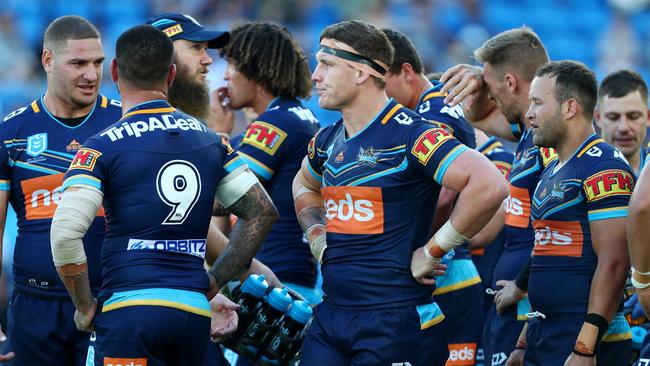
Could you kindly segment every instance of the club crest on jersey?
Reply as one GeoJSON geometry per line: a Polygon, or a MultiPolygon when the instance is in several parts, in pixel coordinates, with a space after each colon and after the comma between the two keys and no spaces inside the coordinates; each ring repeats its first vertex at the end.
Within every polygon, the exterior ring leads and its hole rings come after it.
{"type": "Polygon", "coordinates": [[[338,155],[336,156],[335,161],[335,162],[339,163],[343,162],[345,158],[343,152],[344,151],[340,151],[338,155]]]}
{"type": "Polygon", "coordinates": [[[446,141],[452,139],[452,137],[447,130],[440,128],[433,128],[426,131],[419,136],[410,152],[418,159],[421,164],[426,165],[437,149],[446,141]]]}
{"type": "Polygon", "coordinates": [[[93,170],[97,160],[102,154],[98,151],[92,149],[86,148],[81,148],[76,154],[70,166],[69,170],[75,169],[79,169],[91,171],[93,170]]]}
{"type": "Polygon", "coordinates": [[[595,201],[607,197],[617,195],[631,195],[635,182],[634,177],[626,171],[614,169],[609,169],[597,173],[591,176],[584,181],[584,186],[588,201],[595,201]]]}
{"type": "Polygon", "coordinates": [[[48,142],[47,133],[41,133],[32,135],[27,138],[27,146],[26,150],[27,154],[33,157],[37,157],[47,149],[48,142]]]}
{"type": "Polygon", "coordinates": [[[374,147],[371,147],[364,149],[360,147],[359,152],[357,156],[357,161],[359,166],[367,165],[370,167],[374,168],[377,164],[378,157],[378,153],[375,152],[374,147]]]}
{"type": "Polygon", "coordinates": [[[250,125],[242,141],[242,144],[248,144],[254,146],[270,155],[274,155],[279,147],[287,136],[287,133],[275,126],[264,122],[256,121],[250,125]]]}

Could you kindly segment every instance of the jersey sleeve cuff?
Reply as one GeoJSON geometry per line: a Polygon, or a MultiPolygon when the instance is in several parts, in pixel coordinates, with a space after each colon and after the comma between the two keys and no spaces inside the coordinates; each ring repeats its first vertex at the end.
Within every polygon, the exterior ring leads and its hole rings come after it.
{"type": "Polygon", "coordinates": [[[9,180],[0,180],[0,191],[9,191],[11,188],[11,181],[9,180]]]}
{"type": "Polygon", "coordinates": [[[608,219],[619,218],[628,216],[628,207],[625,206],[621,207],[617,207],[595,210],[588,211],[588,220],[589,222],[608,219]]]}
{"type": "Polygon", "coordinates": [[[447,170],[454,160],[458,158],[461,154],[470,149],[463,145],[458,145],[448,153],[446,157],[442,160],[434,175],[434,179],[437,183],[442,184],[442,181],[447,170]]]}
{"type": "Polygon", "coordinates": [[[246,163],[251,170],[257,175],[268,181],[273,177],[274,171],[264,164],[258,160],[247,154],[239,152],[240,156],[246,163]]]}
{"type": "Polygon", "coordinates": [[[87,175],[76,175],[66,179],[63,183],[62,188],[63,191],[69,187],[73,185],[85,185],[90,186],[99,190],[102,191],[102,184],[100,180],[94,177],[87,175]]]}

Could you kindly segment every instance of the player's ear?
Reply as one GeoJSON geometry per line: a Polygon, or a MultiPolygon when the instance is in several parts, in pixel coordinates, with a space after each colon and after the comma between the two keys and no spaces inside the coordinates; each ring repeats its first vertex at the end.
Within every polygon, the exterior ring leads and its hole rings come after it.
{"type": "Polygon", "coordinates": [[[579,113],[581,113],[582,106],[580,105],[579,104],[577,100],[573,98],[571,98],[567,100],[561,105],[565,114],[565,119],[568,120],[572,118],[578,114],[579,113]]]}
{"type": "Polygon", "coordinates": [[[168,72],[167,79],[167,86],[170,87],[172,85],[176,75],[177,71],[176,65],[175,64],[171,64],[168,72]]]}
{"type": "Polygon", "coordinates": [[[594,119],[599,128],[601,128],[602,130],[601,119],[602,117],[600,111],[598,107],[597,106],[594,110],[594,119]]]}
{"type": "Polygon", "coordinates": [[[48,73],[52,71],[53,65],[52,66],[53,60],[53,53],[52,51],[48,49],[44,49],[41,56],[41,60],[44,70],[48,73]]]}
{"type": "Polygon", "coordinates": [[[401,69],[403,77],[404,75],[404,80],[409,83],[414,79],[415,73],[413,68],[411,64],[409,63],[403,63],[401,69]]]}
{"type": "Polygon", "coordinates": [[[118,81],[118,69],[116,57],[111,60],[110,68],[111,80],[115,83],[119,82],[118,81]]]}
{"type": "Polygon", "coordinates": [[[504,81],[505,79],[506,86],[508,89],[513,95],[516,90],[518,85],[518,81],[515,75],[510,73],[506,73],[504,76],[504,81]]]}
{"type": "Polygon", "coordinates": [[[371,77],[372,76],[368,73],[363,71],[358,71],[358,74],[356,78],[356,81],[359,85],[363,83],[371,77]]]}

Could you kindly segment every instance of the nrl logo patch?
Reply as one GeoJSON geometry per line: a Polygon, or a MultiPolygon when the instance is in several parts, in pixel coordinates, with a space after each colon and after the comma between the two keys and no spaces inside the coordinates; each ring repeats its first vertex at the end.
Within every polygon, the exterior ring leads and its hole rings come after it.
{"type": "Polygon", "coordinates": [[[47,149],[47,145],[48,141],[47,137],[47,133],[40,133],[38,134],[32,135],[27,138],[27,146],[26,150],[27,154],[33,157],[37,157],[47,149]]]}

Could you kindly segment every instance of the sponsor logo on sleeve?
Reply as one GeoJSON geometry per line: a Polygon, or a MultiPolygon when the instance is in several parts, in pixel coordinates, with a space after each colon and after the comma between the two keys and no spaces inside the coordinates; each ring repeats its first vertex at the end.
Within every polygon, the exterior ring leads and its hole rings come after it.
{"type": "Polygon", "coordinates": [[[586,179],[583,184],[586,195],[589,202],[599,200],[610,196],[621,195],[631,195],[635,184],[634,177],[626,171],[614,169],[599,172],[586,179]]]}
{"type": "Polygon", "coordinates": [[[284,140],[287,137],[287,133],[275,126],[264,122],[256,121],[251,124],[247,130],[241,144],[249,144],[265,152],[270,155],[274,155],[284,140]]]}
{"type": "Polygon", "coordinates": [[[86,148],[82,148],[77,152],[70,165],[69,170],[76,169],[80,169],[90,171],[94,169],[97,159],[103,154],[93,149],[86,148]]]}
{"type": "Polygon", "coordinates": [[[576,221],[533,220],[533,225],[535,233],[535,239],[533,255],[538,256],[553,256],[576,257],[581,257],[583,250],[583,232],[580,222],[576,221]]]}
{"type": "Polygon", "coordinates": [[[449,132],[441,128],[432,128],[421,134],[416,140],[411,152],[418,160],[421,164],[426,165],[435,152],[444,142],[453,138],[449,132]]]}
{"type": "Polygon", "coordinates": [[[326,209],[327,232],[349,234],[380,234],[384,232],[384,217],[383,202],[381,188],[377,187],[356,187],[345,186],[341,187],[323,187],[321,191],[323,196],[325,211],[326,209]]]}
{"type": "Polygon", "coordinates": [[[511,226],[521,228],[527,228],[529,223],[531,202],[528,190],[524,188],[517,187],[511,184],[510,183],[509,188],[510,195],[504,200],[505,212],[505,224],[511,226]]]}

